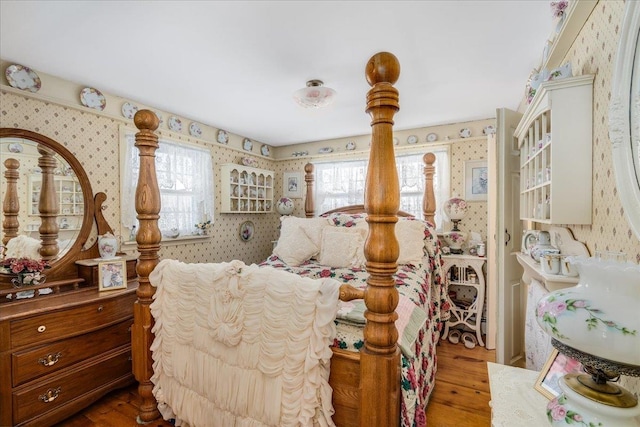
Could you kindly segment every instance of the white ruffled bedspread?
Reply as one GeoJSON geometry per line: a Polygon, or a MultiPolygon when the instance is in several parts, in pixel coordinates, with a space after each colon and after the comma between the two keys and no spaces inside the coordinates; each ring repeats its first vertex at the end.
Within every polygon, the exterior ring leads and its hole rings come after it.
{"type": "Polygon", "coordinates": [[[153,330],[155,337],[152,345],[154,394],[158,402],[158,408],[165,419],[175,419],[176,426],[225,426],[248,427],[271,426],[333,426],[332,390],[328,383],[331,351],[329,346],[335,335],[335,319],[338,306],[339,282],[332,279],[310,279],[268,267],[248,266],[238,260],[229,263],[187,264],[173,260],[162,260],[150,275],[151,284],[157,288],[151,308],[155,323],[153,330]]]}

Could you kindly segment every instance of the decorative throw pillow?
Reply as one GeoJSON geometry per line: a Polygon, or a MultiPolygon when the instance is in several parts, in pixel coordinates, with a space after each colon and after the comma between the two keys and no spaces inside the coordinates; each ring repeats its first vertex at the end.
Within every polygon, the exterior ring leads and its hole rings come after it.
{"type": "MultiPolygon", "coordinates": [[[[396,237],[399,244],[399,256],[397,262],[399,264],[414,264],[421,263],[425,253],[425,246],[426,242],[425,233],[426,222],[412,217],[399,217],[395,227],[396,237]]],[[[368,232],[369,224],[365,221],[356,223],[356,228],[365,230],[365,239],[368,232]]]]}
{"type": "Polygon", "coordinates": [[[343,227],[351,227],[355,226],[359,223],[366,222],[367,213],[350,214],[337,212],[330,214],[326,217],[328,221],[331,225],[343,227]]]}
{"type": "Polygon", "coordinates": [[[336,268],[353,267],[359,267],[363,265],[365,261],[364,254],[364,241],[366,237],[366,230],[361,228],[347,227],[328,227],[323,230],[320,254],[318,258],[318,262],[323,265],[336,268]]]}
{"type": "Polygon", "coordinates": [[[397,264],[418,264],[422,262],[424,256],[425,240],[425,223],[419,219],[407,218],[401,218],[396,224],[396,237],[399,243],[400,250],[397,264]]]}
{"type": "Polygon", "coordinates": [[[318,254],[319,250],[318,246],[309,238],[304,230],[300,227],[296,227],[289,229],[286,238],[280,237],[276,246],[273,250],[273,254],[277,255],[281,259],[287,264],[291,266],[298,266],[308,260],[313,256],[318,254]]]}
{"type": "Polygon", "coordinates": [[[289,245],[290,235],[295,229],[300,228],[305,232],[307,236],[317,247],[319,251],[321,244],[322,234],[322,230],[329,225],[325,218],[301,218],[290,216],[283,216],[281,219],[281,227],[279,241],[283,240],[289,245]]]}

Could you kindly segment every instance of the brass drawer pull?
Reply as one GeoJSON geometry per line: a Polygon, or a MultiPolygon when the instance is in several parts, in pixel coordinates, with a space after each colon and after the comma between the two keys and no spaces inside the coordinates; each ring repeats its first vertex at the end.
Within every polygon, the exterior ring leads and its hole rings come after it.
{"type": "Polygon", "coordinates": [[[105,308],[101,305],[99,306],[98,306],[97,310],[98,312],[102,312],[104,309],[105,308]]]}
{"type": "Polygon", "coordinates": [[[48,367],[54,365],[58,362],[62,355],[61,352],[58,352],[54,354],[51,353],[42,358],[41,358],[37,361],[44,366],[48,367]]]}
{"type": "Polygon", "coordinates": [[[60,386],[59,388],[53,389],[48,389],[46,393],[42,395],[39,396],[39,400],[40,400],[45,403],[49,403],[53,401],[59,397],[61,390],[60,386]]]}

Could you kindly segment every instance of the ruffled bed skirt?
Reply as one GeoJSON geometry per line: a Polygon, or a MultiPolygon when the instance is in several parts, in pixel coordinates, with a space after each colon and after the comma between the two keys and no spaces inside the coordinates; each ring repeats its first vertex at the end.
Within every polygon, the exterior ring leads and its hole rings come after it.
{"type": "Polygon", "coordinates": [[[329,346],[335,335],[334,321],[338,304],[339,283],[332,279],[313,280],[270,268],[247,266],[239,261],[215,264],[187,264],[172,260],[162,260],[151,275],[149,280],[157,288],[151,308],[155,321],[154,329],[155,339],[152,345],[154,394],[164,419],[176,419],[176,425],[257,427],[264,426],[333,426],[332,392],[328,383],[331,352],[329,346]]]}

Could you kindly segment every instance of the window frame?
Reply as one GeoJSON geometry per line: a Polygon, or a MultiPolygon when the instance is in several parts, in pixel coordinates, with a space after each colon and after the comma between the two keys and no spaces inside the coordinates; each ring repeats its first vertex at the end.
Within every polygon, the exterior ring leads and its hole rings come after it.
{"type": "MultiPolygon", "coordinates": [[[[137,133],[136,129],[124,125],[120,127],[119,151],[120,159],[120,214],[121,218],[120,225],[120,233],[122,237],[122,246],[125,248],[136,245],[135,239],[131,240],[131,229],[125,222],[126,217],[130,216],[130,213],[126,211],[126,206],[132,202],[124,199],[129,193],[125,177],[129,174],[125,171],[127,164],[127,159],[128,137],[137,133]]],[[[177,140],[160,134],[158,140],[160,148],[165,143],[184,148],[200,151],[208,156],[211,170],[210,191],[203,190],[210,194],[210,203],[208,208],[205,208],[203,220],[210,220],[212,225],[215,217],[215,169],[210,147],[177,140]]],[[[182,234],[177,237],[168,237],[163,232],[161,240],[163,245],[173,245],[186,244],[198,240],[209,239],[212,237],[208,234],[201,235],[193,234],[182,234]]],[[[171,189],[167,189],[166,194],[179,192],[182,190],[171,189]]],[[[162,198],[163,191],[160,187],[160,193],[162,198]]],[[[156,162],[158,158],[158,151],[156,151],[156,162]]],[[[162,206],[159,214],[162,216],[162,206]]]]}

